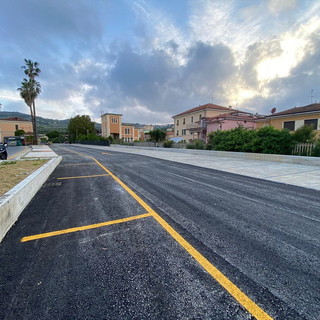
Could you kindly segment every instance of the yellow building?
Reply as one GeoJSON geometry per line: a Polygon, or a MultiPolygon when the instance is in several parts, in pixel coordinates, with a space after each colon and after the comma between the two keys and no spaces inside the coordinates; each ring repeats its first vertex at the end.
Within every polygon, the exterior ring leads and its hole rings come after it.
{"type": "Polygon", "coordinates": [[[287,129],[291,131],[295,131],[296,130],[304,125],[311,125],[317,133],[317,136],[320,136],[320,103],[315,103],[305,106],[292,108],[281,112],[275,113],[269,116],[256,120],[257,128],[260,128],[267,125],[270,125],[277,129],[287,129]]]}
{"type": "Polygon", "coordinates": [[[115,114],[107,113],[101,116],[101,129],[103,137],[107,137],[111,136],[115,140],[122,140],[125,142],[132,142],[136,140],[140,140],[141,139],[140,135],[142,131],[134,126],[136,125],[129,123],[122,123],[122,114],[115,114]]]}
{"type": "Polygon", "coordinates": [[[230,106],[229,108],[217,105],[211,104],[206,104],[201,106],[193,108],[177,115],[173,116],[174,122],[174,127],[175,137],[180,137],[187,142],[199,139],[205,139],[205,130],[206,130],[204,122],[200,120],[208,117],[212,117],[220,115],[224,113],[228,113],[234,111],[230,106]]]}
{"type": "Polygon", "coordinates": [[[0,119],[0,142],[4,142],[4,137],[13,137],[16,130],[22,130],[26,132],[24,133],[31,134],[33,133],[32,125],[31,121],[16,117],[11,117],[13,118],[0,119]]]}

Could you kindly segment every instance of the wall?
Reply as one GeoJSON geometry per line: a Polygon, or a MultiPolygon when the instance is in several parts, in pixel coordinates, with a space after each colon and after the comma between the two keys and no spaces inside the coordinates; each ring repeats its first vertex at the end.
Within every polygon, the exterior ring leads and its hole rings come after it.
{"type": "Polygon", "coordinates": [[[318,122],[317,135],[320,136],[320,113],[316,114],[315,112],[315,114],[297,115],[289,115],[285,117],[273,118],[274,119],[269,118],[262,122],[256,122],[257,126],[257,128],[260,128],[266,125],[270,125],[277,129],[283,129],[283,123],[287,121],[296,121],[295,128],[295,130],[304,125],[304,120],[313,119],[318,119],[318,122]]]}
{"type": "Polygon", "coordinates": [[[17,125],[19,130],[23,130],[27,133],[29,133],[33,132],[32,125],[33,124],[29,121],[22,121],[0,120],[0,142],[3,142],[3,138],[7,136],[14,136],[14,132],[18,129],[16,129],[16,125],[17,125]]]}

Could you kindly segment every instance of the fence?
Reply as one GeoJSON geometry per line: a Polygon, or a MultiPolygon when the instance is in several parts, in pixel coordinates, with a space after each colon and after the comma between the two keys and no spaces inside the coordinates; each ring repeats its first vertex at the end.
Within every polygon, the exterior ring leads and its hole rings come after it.
{"type": "Polygon", "coordinates": [[[299,143],[297,144],[296,144],[293,150],[292,154],[297,155],[305,156],[309,156],[313,153],[312,152],[316,145],[316,143],[299,143]]]}

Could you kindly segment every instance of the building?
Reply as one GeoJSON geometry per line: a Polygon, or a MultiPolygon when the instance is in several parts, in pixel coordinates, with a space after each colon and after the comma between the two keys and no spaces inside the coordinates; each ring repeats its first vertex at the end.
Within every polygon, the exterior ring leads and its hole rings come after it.
{"type": "Polygon", "coordinates": [[[122,123],[122,114],[117,114],[107,113],[101,116],[101,133],[103,137],[107,137],[111,136],[115,140],[122,140],[125,142],[132,142],[136,140],[141,140],[141,129],[136,128],[135,124],[129,123],[122,123]]]}
{"type": "Polygon", "coordinates": [[[230,107],[225,107],[213,104],[204,104],[206,105],[199,106],[173,116],[174,122],[174,127],[175,137],[181,137],[185,142],[190,142],[197,139],[206,140],[206,133],[205,118],[214,117],[220,115],[224,113],[229,113],[235,110],[230,107]]]}
{"type": "Polygon", "coordinates": [[[3,142],[5,137],[14,137],[15,135],[15,131],[17,130],[21,130],[25,131],[26,134],[31,135],[32,135],[33,130],[31,121],[24,119],[16,117],[10,117],[12,118],[0,119],[0,142],[3,142]]]}
{"type": "Polygon", "coordinates": [[[118,114],[106,113],[105,114],[101,116],[101,133],[103,137],[107,137],[111,136],[114,140],[118,140],[122,139],[122,114],[118,114]]]}
{"type": "Polygon", "coordinates": [[[247,129],[256,129],[256,121],[257,117],[249,113],[240,111],[236,111],[232,112],[218,115],[219,116],[205,118],[204,121],[205,121],[206,137],[205,141],[207,142],[208,135],[211,132],[222,130],[228,130],[237,128],[240,126],[247,129]]]}
{"type": "Polygon", "coordinates": [[[306,106],[293,108],[264,117],[256,120],[257,128],[264,127],[262,126],[270,125],[277,129],[287,129],[291,131],[295,131],[296,130],[304,125],[311,125],[317,133],[318,138],[320,135],[320,103],[315,103],[306,106]]]}

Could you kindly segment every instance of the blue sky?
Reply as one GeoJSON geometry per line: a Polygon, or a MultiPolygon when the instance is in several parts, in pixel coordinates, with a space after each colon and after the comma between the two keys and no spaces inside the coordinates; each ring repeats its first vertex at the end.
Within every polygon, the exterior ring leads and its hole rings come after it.
{"type": "Polygon", "coordinates": [[[273,106],[279,111],[296,106],[302,106],[320,100],[320,1],[314,0],[151,0],[1,0],[0,21],[0,102],[4,111],[18,111],[28,113],[28,108],[20,98],[17,90],[24,76],[21,68],[26,58],[39,62],[42,72],[39,78],[43,91],[37,101],[37,115],[61,120],[80,114],[87,114],[98,122],[103,112],[123,113],[125,122],[156,123],[170,123],[174,115],[199,105],[211,102],[224,106],[231,106],[254,113],[269,114],[273,106]]]}

